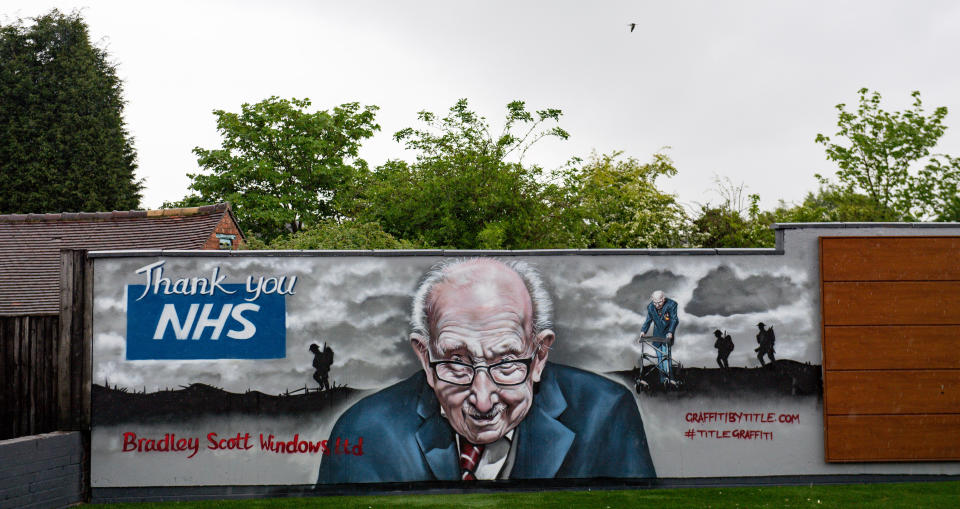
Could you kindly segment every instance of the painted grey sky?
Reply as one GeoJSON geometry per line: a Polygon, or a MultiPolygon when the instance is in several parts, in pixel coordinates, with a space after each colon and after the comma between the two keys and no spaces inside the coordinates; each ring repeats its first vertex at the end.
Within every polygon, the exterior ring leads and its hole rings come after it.
{"type": "MultiPolygon", "coordinates": [[[[642,160],[667,145],[680,174],[661,184],[687,205],[719,200],[713,179],[720,175],[761,194],[767,207],[782,199],[795,202],[815,186],[814,173],[833,173],[814,135],[834,133],[836,103],[853,103],[861,86],[882,92],[888,110],[908,106],[910,90],[920,90],[928,109],[945,104],[952,112],[946,123],[956,125],[960,109],[960,67],[952,64],[960,41],[960,3],[945,1],[909,2],[870,1],[602,2],[287,1],[263,2],[132,2],[79,0],[35,2],[0,0],[0,20],[37,16],[55,6],[67,12],[80,7],[94,39],[107,48],[125,84],[126,118],[139,155],[138,176],[146,180],[143,206],[154,207],[187,193],[188,173],[198,170],[191,148],[218,146],[213,109],[239,110],[240,104],[270,97],[309,97],[317,107],[326,109],[347,101],[378,105],[382,132],[365,143],[362,154],[373,167],[390,158],[410,158],[390,135],[413,124],[417,110],[444,111],[462,96],[495,124],[511,99],[524,99],[531,108],[557,107],[565,111],[561,125],[573,135],[565,142],[546,140],[526,160],[554,169],[570,157],[619,150],[642,160]]],[[[953,127],[942,141],[938,151],[960,155],[960,127],[953,127]]]]}
{"type": "MultiPolygon", "coordinates": [[[[160,360],[125,361],[127,322],[140,318],[127,315],[125,285],[145,283],[136,270],[157,260],[150,258],[98,259],[95,272],[94,382],[151,391],[199,382],[238,392],[252,389],[274,394],[313,383],[310,344],[328,342],[336,352],[330,379],[360,389],[383,388],[420,370],[408,340],[411,299],[420,277],[440,258],[420,256],[388,257],[320,257],[165,257],[164,276],[173,279],[206,276],[217,267],[227,283],[242,283],[248,275],[298,277],[294,294],[286,297],[286,353],[282,359],[160,360]]],[[[664,290],[681,305],[674,357],[688,366],[714,366],[713,329],[728,330],[738,347],[730,357],[730,365],[753,367],[759,364],[753,354],[757,322],[776,326],[778,358],[819,364],[815,292],[808,272],[801,270],[796,261],[777,255],[720,258],[713,256],[621,256],[528,257],[524,259],[541,271],[554,303],[554,327],[557,337],[549,359],[600,373],[633,369],[641,352],[635,342],[645,318],[651,288],[664,290]],[[727,292],[716,292],[717,281],[730,287],[727,292]],[[730,299],[736,309],[718,303],[730,299]],[[698,309],[691,310],[688,304],[696,300],[698,309]]]]}

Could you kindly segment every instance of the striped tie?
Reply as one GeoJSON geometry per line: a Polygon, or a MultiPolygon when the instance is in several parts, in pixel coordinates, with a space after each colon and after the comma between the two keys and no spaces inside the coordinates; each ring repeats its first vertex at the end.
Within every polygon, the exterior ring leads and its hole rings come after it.
{"type": "Polygon", "coordinates": [[[460,456],[459,461],[462,473],[461,478],[465,481],[471,481],[476,480],[474,473],[484,449],[484,445],[476,445],[470,443],[462,437],[458,436],[460,447],[460,456]]]}

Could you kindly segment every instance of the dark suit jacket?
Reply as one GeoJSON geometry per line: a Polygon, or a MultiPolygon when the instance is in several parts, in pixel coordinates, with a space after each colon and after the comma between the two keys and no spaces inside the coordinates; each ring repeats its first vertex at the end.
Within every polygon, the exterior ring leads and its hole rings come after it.
{"type": "MultiPolygon", "coordinates": [[[[547,363],[535,393],[531,409],[523,421],[517,426],[512,445],[517,450],[510,479],[609,477],[633,478],[656,477],[641,419],[633,395],[624,387],[596,374],[563,365],[547,363]]],[[[440,413],[439,403],[423,371],[413,376],[357,402],[340,417],[331,432],[330,445],[339,437],[354,444],[359,437],[363,437],[363,455],[331,454],[322,458],[317,484],[332,483],[388,482],[442,480],[460,480],[460,475],[454,431],[440,413]]]]}
{"type": "Polygon", "coordinates": [[[651,301],[647,307],[647,317],[640,330],[645,332],[652,321],[654,329],[651,335],[655,337],[665,338],[667,333],[675,334],[678,323],[678,316],[677,314],[678,306],[676,302],[668,298],[665,301],[662,309],[659,312],[651,301]]]}

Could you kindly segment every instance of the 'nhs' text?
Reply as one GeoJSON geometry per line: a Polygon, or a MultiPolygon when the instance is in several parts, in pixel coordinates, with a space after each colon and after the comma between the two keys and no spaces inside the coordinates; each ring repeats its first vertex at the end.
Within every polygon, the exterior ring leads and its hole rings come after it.
{"type": "Polygon", "coordinates": [[[136,269],[135,273],[142,276],[141,283],[127,285],[127,360],[163,359],[252,359],[283,358],[285,354],[285,299],[295,294],[297,276],[243,274],[245,283],[230,283],[220,264],[204,271],[203,276],[174,274],[163,260],[136,269]]]}

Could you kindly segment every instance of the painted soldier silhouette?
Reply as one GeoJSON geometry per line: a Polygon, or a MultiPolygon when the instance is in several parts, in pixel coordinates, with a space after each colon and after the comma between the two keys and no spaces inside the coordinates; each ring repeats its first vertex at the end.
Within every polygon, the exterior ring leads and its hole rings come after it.
{"type": "Polygon", "coordinates": [[[756,336],[759,347],[755,349],[758,358],[762,366],[766,364],[764,361],[764,356],[766,355],[771,363],[776,361],[774,354],[775,354],[774,346],[775,340],[775,336],[773,328],[765,329],[765,324],[761,322],[758,325],[759,331],[756,336]]]}
{"type": "Polygon", "coordinates": [[[323,350],[320,349],[318,344],[314,343],[308,349],[313,353],[314,357],[312,366],[315,370],[313,378],[319,385],[320,390],[330,390],[328,375],[333,362],[334,356],[333,350],[325,342],[323,350]]]}
{"type": "Polygon", "coordinates": [[[714,346],[718,351],[717,362],[720,368],[725,369],[729,369],[728,359],[729,355],[734,349],[734,344],[730,335],[722,333],[720,330],[715,330],[714,334],[716,338],[714,346]]]}

